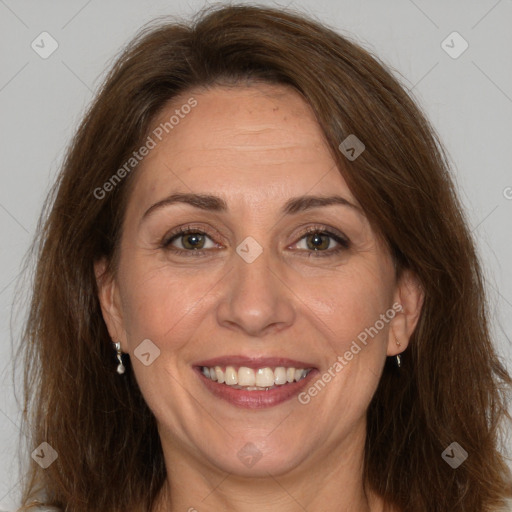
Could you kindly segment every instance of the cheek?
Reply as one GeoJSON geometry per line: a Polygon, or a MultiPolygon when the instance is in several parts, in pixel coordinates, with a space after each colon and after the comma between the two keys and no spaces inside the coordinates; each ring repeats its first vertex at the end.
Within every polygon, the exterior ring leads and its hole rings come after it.
{"type": "Polygon", "coordinates": [[[129,265],[130,270],[125,273],[125,278],[121,292],[124,323],[129,337],[133,340],[140,338],[153,338],[157,340],[193,307],[193,303],[197,301],[196,296],[199,292],[190,280],[186,280],[171,276],[169,272],[162,269],[147,269],[141,265],[129,265]]]}
{"type": "Polygon", "coordinates": [[[175,349],[180,342],[184,343],[192,336],[192,332],[199,323],[199,318],[206,307],[210,304],[215,293],[216,285],[222,277],[218,272],[197,272],[172,269],[166,264],[155,265],[152,261],[135,258],[131,261],[126,261],[124,275],[121,290],[124,323],[131,349],[146,338],[153,340],[157,345],[171,340],[175,349]]]}
{"type": "MultiPolygon", "coordinates": [[[[391,306],[393,291],[393,281],[388,269],[381,268],[377,261],[371,262],[360,261],[353,265],[341,268],[322,282],[317,282],[304,291],[303,296],[308,308],[325,326],[325,330],[337,352],[344,351],[358,335],[374,325],[379,319],[391,306]]],[[[384,330],[379,322],[380,330],[384,330]]]]}

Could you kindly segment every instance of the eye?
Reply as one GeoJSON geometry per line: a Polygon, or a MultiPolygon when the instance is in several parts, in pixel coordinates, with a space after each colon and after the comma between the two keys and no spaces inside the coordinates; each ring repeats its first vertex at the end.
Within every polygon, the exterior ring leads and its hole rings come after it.
{"type": "Polygon", "coordinates": [[[308,256],[327,256],[339,253],[340,252],[349,248],[349,242],[345,237],[340,234],[332,232],[324,227],[312,227],[306,230],[306,234],[301,237],[299,241],[295,244],[298,249],[306,251],[308,256]]]}
{"type": "Polygon", "coordinates": [[[162,248],[174,251],[178,253],[196,253],[198,256],[204,250],[218,247],[205,232],[189,227],[181,227],[167,237],[161,244],[162,248]]]}

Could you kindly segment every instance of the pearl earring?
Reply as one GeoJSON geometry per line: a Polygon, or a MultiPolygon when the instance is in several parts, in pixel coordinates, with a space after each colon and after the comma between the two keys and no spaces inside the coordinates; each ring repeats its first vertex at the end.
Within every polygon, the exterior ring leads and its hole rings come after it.
{"type": "Polygon", "coordinates": [[[116,355],[119,362],[118,366],[117,367],[117,373],[121,375],[125,373],[125,367],[122,360],[122,355],[121,346],[120,342],[114,342],[114,344],[116,351],[116,355]]]}

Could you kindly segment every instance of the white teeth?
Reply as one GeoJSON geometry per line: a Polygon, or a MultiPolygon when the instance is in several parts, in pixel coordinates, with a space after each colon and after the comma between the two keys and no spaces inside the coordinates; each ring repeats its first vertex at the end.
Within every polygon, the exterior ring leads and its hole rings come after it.
{"type": "Polygon", "coordinates": [[[277,367],[274,371],[274,376],[275,384],[277,385],[281,385],[287,383],[286,370],[284,367],[277,367]]]}
{"type": "Polygon", "coordinates": [[[273,369],[269,367],[265,367],[255,370],[251,368],[242,366],[237,369],[232,366],[227,366],[224,372],[220,366],[210,367],[202,367],[201,370],[204,376],[221,384],[224,383],[237,389],[252,390],[266,390],[295,381],[299,381],[307,376],[311,369],[302,369],[279,367],[273,369]]]}
{"type": "Polygon", "coordinates": [[[225,371],[224,374],[225,379],[225,383],[229,385],[234,385],[238,384],[238,379],[237,372],[232,366],[228,366],[225,371]]]}
{"type": "Polygon", "coordinates": [[[220,383],[224,383],[225,381],[224,373],[219,366],[214,367],[217,378],[217,381],[220,383]]]}
{"type": "Polygon", "coordinates": [[[238,371],[238,385],[243,386],[254,386],[256,382],[255,374],[253,369],[246,367],[240,367],[238,371]]]}
{"type": "Polygon", "coordinates": [[[269,387],[274,385],[274,373],[272,369],[267,367],[268,368],[261,368],[257,370],[256,375],[256,386],[261,387],[269,387]]]}

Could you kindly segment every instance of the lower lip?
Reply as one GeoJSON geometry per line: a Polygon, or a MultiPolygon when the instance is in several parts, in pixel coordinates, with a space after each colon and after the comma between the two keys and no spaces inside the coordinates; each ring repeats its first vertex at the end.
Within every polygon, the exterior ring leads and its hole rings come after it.
{"type": "Polygon", "coordinates": [[[273,389],[266,391],[247,391],[240,389],[235,389],[231,386],[213,381],[204,376],[200,368],[195,369],[206,387],[212,394],[240,408],[253,409],[259,409],[266,408],[278,405],[298,395],[303,388],[304,388],[317,372],[318,370],[312,369],[305,378],[299,381],[277,386],[273,389]]]}

